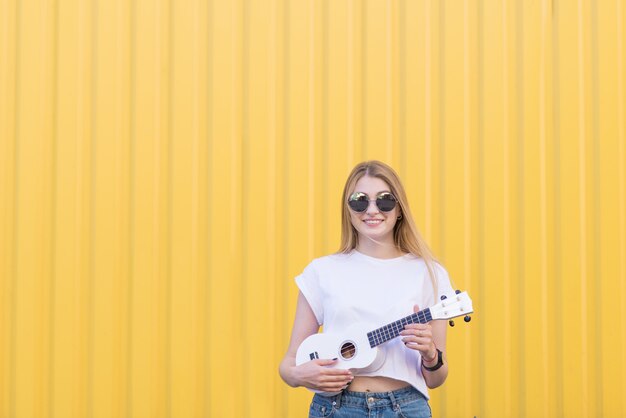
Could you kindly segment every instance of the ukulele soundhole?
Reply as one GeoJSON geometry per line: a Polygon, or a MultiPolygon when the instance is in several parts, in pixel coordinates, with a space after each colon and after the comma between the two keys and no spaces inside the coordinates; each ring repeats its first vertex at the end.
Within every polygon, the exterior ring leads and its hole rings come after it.
{"type": "Polygon", "coordinates": [[[344,343],[341,347],[341,355],[342,359],[346,360],[350,360],[351,359],[355,356],[356,352],[356,347],[353,342],[349,341],[344,343]]]}

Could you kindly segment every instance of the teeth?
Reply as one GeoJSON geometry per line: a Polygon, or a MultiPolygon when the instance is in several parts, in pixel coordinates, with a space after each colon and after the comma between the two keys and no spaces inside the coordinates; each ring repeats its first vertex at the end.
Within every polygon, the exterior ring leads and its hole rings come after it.
{"type": "Polygon", "coordinates": [[[367,224],[378,224],[382,222],[381,220],[377,220],[369,221],[369,220],[364,222],[367,224]]]}

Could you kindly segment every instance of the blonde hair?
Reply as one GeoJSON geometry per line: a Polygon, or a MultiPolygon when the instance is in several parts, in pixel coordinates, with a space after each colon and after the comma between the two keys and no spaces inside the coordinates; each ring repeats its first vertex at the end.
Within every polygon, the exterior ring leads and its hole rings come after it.
{"type": "Polygon", "coordinates": [[[438,290],[436,274],[434,266],[437,261],[429,247],[419,232],[411,215],[405,191],[397,174],[390,166],[380,161],[372,160],[359,163],[351,172],[345,184],[342,197],[342,221],[341,244],[338,253],[349,253],[356,248],[358,241],[358,234],[352,223],[347,201],[356,184],[362,177],[367,176],[378,178],[386,182],[391,192],[396,198],[400,208],[400,218],[396,222],[394,229],[394,244],[399,250],[422,258],[426,265],[433,286],[436,303],[438,290]]]}

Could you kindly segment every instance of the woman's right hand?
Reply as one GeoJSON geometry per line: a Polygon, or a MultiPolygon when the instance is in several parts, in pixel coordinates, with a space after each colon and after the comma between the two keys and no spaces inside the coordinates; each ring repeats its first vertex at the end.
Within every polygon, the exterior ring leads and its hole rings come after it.
{"type": "Polygon", "coordinates": [[[329,392],[339,392],[347,387],[354,377],[350,371],[346,369],[340,369],[327,367],[336,363],[338,359],[317,359],[309,361],[298,366],[294,366],[293,371],[294,376],[301,386],[320,391],[329,392]]]}
{"type": "Polygon", "coordinates": [[[299,292],[295,318],[288,350],[280,364],[279,371],[281,378],[289,385],[293,387],[303,386],[313,390],[328,392],[338,392],[344,389],[354,378],[350,370],[328,367],[336,364],[337,360],[319,359],[312,360],[296,366],[296,356],[299,345],[309,336],[319,332],[319,325],[315,315],[303,294],[299,292]]]}

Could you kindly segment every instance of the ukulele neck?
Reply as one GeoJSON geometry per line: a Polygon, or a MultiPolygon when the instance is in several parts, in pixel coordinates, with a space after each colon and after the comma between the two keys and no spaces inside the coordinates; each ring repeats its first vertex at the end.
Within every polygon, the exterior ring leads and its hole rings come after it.
{"type": "Polygon", "coordinates": [[[420,311],[383,326],[367,333],[368,339],[371,347],[373,348],[390,340],[398,336],[401,331],[404,330],[405,325],[410,324],[415,324],[417,323],[424,324],[432,320],[430,309],[428,308],[420,311]]]}

